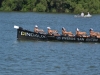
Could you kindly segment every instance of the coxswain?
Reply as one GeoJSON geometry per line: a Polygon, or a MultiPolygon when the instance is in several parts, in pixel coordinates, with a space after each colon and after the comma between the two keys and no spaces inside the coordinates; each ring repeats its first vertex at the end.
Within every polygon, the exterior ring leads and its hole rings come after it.
{"type": "Polygon", "coordinates": [[[55,30],[51,30],[51,28],[49,27],[47,27],[48,31],[48,35],[55,36],[60,36],[60,34],[57,34],[59,33],[55,30]]]}
{"type": "Polygon", "coordinates": [[[62,31],[62,35],[67,36],[73,36],[72,32],[67,32],[65,28],[63,26],[62,31]]]}
{"type": "Polygon", "coordinates": [[[79,37],[87,37],[86,34],[86,32],[81,32],[77,27],[76,32],[76,36],[79,37]]]}
{"type": "Polygon", "coordinates": [[[38,27],[39,26],[35,25],[34,32],[37,33],[44,33],[43,29],[38,29],[38,27]]]}

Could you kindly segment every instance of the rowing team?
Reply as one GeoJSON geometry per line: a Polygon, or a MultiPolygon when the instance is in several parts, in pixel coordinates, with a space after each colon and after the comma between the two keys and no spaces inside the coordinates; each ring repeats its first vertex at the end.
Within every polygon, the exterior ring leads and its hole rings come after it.
{"type": "MultiPolygon", "coordinates": [[[[86,32],[81,32],[77,27],[76,31],[76,35],[75,36],[78,37],[95,37],[100,38],[100,33],[98,32],[94,32],[92,28],[90,28],[89,32],[90,30],[90,36],[87,36],[86,32]]],[[[48,31],[48,35],[55,36],[60,36],[60,34],[57,34],[59,33],[55,30],[53,30],[49,27],[47,27],[48,31]]],[[[67,30],[63,27],[62,30],[62,35],[65,36],[71,36],[69,37],[74,36],[73,34],[72,32],[65,31],[67,30]]],[[[45,32],[41,29],[39,29],[37,25],[35,25],[34,32],[37,33],[43,33],[45,32]]]]}

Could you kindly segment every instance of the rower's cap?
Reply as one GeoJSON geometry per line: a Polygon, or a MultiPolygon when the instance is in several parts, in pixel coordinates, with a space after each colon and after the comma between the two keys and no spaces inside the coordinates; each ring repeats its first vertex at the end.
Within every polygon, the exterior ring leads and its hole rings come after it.
{"type": "Polygon", "coordinates": [[[35,27],[38,27],[36,24],[35,27]]]}
{"type": "Polygon", "coordinates": [[[93,31],[93,28],[90,28],[90,31],[93,31]]]}
{"type": "Polygon", "coordinates": [[[64,29],[66,28],[62,27],[63,30],[66,30],[64,29]]]}
{"type": "Polygon", "coordinates": [[[52,29],[49,27],[47,27],[47,29],[52,29]]]}
{"type": "Polygon", "coordinates": [[[77,27],[77,31],[79,31],[79,29],[77,27]]]}

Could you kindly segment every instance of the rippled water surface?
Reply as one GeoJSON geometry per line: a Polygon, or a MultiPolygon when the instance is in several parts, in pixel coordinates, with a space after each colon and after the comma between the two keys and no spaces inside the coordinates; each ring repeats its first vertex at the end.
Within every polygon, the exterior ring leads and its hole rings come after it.
{"type": "Polygon", "coordinates": [[[72,42],[65,42],[45,41],[37,41],[17,40],[16,35],[16,29],[13,28],[14,25],[18,25],[24,28],[24,29],[28,29],[33,31],[34,26],[38,24],[39,28],[44,29],[46,33],[47,32],[47,28],[45,27],[49,26],[53,29],[56,29],[61,35],[61,28],[64,27],[69,31],[72,31],[75,35],[75,31],[77,27],[82,31],[86,31],[89,35],[89,28],[93,28],[95,31],[99,31],[100,33],[100,15],[93,15],[93,17],[91,18],[75,18],[73,14],[61,14],[43,13],[23,12],[0,12],[0,55],[0,75],[100,75],[100,43],[88,43],[76,42],[78,43],[72,42]]]}

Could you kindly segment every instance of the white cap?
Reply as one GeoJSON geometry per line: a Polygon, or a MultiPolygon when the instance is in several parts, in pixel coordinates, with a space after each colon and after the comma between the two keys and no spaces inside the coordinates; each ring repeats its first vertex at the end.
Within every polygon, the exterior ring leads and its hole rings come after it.
{"type": "Polygon", "coordinates": [[[79,31],[79,29],[77,27],[77,31],[79,31]]]}
{"type": "Polygon", "coordinates": [[[19,26],[14,25],[15,30],[16,29],[19,29],[19,26]]]}
{"type": "Polygon", "coordinates": [[[93,28],[90,28],[90,32],[92,30],[93,32],[93,28]]]}
{"type": "Polygon", "coordinates": [[[47,27],[47,29],[52,29],[49,27],[47,27]]]}
{"type": "Polygon", "coordinates": [[[38,27],[36,24],[35,27],[38,27]]]}
{"type": "Polygon", "coordinates": [[[63,30],[66,30],[64,29],[66,28],[62,27],[63,30]]]}

